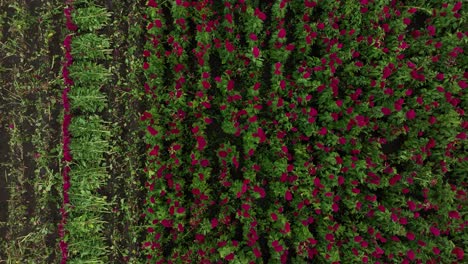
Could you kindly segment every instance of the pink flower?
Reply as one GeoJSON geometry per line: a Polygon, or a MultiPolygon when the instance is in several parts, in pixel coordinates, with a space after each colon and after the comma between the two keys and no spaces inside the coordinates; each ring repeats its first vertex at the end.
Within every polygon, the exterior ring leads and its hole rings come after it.
{"type": "Polygon", "coordinates": [[[466,89],[468,86],[468,85],[465,81],[461,80],[457,82],[459,83],[458,84],[461,89],[466,89]]]}
{"type": "Polygon", "coordinates": [[[215,218],[214,217],[211,221],[211,228],[213,228],[217,227],[218,224],[218,220],[215,218]]]}
{"type": "Polygon", "coordinates": [[[286,31],[283,27],[278,33],[278,38],[279,38],[281,39],[286,37],[286,31]]]}
{"type": "Polygon", "coordinates": [[[227,91],[228,89],[228,91],[232,91],[234,88],[234,82],[232,79],[228,81],[227,91]]]}
{"type": "Polygon", "coordinates": [[[257,41],[258,39],[257,35],[254,33],[250,33],[249,38],[254,41],[257,41]]]}
{"type": "Polygon", "coordinates": [[[230,41],[226,39],[225,43],[225,47],[228,52],[233,52],[235,48],[234,48],[233,44],[229,42],[230,41]]]}
{"type": "Polygon", "coordinates": [[[159,152],[159,147],[157,144],[156,147],[155,145],[149,154],[151,156],[158,156],[159,152]]]}
{"type": "Polygon", "coordinates": [[[391,109],[384,107],[382,108],[381,109],[382,113],[385,115],[390,115],[392,111],[391,110],[391,109]]]}
{"type": "Polygon", "coordinates": [[[264,198],[266,195],[266,193],[264,189],[260,187],[256,186],[255,185],[253,189],[255,193],[256,192],[259,193],[261,198],[264,198]]]}
{"type": "Polygon", "coordinates": [[[450,211],[448,214],[450,218],[455,219],[459,219],[461,218],[459,212],[457,211],[450,211]]]}
{"type": "Polygon", "coordinates": [[[404,17],[403,22],[405,25],[410,25],[411,23],[411,19],[407,18],[405,18],[404,17]]]}
{"type": "Polygon", "coordinates": [[[414,109],[410,109],[406,114],[406,118],[409,120],[411,120],[415,118],[416,117],[416,113],[415,113],[414,109]]]}
{"type": "Polygon", "coordinates": [[[198,242],[203,243],[205,240],[205,236],[202,234],[195,234],[195,238],[198,242]]]}
{"type": "Polygon", "coordinates": [[[431,25],[427,27],[428,33],[430,36],[435,36],[436,32],[436,30],[434,26],[432,25],[431,25]]]}
{"type": "Polygon", "coordinates": [[[140,118],[141,121],[144,121],[148,119],[152,119],[153,115],[152,117],[152,114],[146,111],[145,111],[140,118]]]}
{"type": "Polygon", "coordinates": [[[227,20],[229,24],[232,24],[233,22],[232,14],[229,13],[225,15],[225,19],[227,20]]]}
{"type": "Polygon", "coordinates": [[[397,174],[395,175],[391,178],[389,179],[389,183],[392,187],[394,185],[401,180],[402,176],[401,178],[401,175],[397,174]]]}
{"type": "Polygon", "coordinates": [[[266,136],[262,128],[259,127],[257,130],[258,137],[260,138],[260,143],[262,143],[266,141],[266,136]]]}
{"type": "Polygon", "coordinates": [[[197,138],[198,150],[201,151],[206,147],[206,141],[203,137],[199,136],[197,138]]]}
{"type": "Polygon", "coordinates": [[[277,215],[275,213],[271,213],[271,215],[270,216],[273,221],[277,221],[278,219],[277,215]]]}
{"type": "Polygon", "coordinates": [[[173,221],[171,220],[165,219],[161,221],[161,223],[164,227],[169,228],[173,226],[173,221]]]}
{"type": "Polygon", "coordinates": [[[359,115],[355,117],[355,119],[359,127],[363,127],[367,125],[368,121],[368,120],[369,119],[364,116],[359,115]]]}
{"type": "Polygon", "coordinates": [[[283,247],[282,246],[279,242],[280,241],[276,240],[272,242],[272,246],[273,246],[276,252],[281,252],[283,251],[283,247]]]}
{"type": "Polygon", "coordinates": [[[230,261],[234,260],[235,256],[234,253],[231,253],[229,254],[224,258],[228,261],[230,261]]]}
{"type": "Polygon", "coordinates": [[[454,6],[452,10],[452,12],[456,12],[460,10],[462,6],[462,2],[460,1],[458,2],[454,5],[454,6]]]}
{"type": "Polygon", "coordinates": [[[149,133],[153,136],[157,135],[158,133],[158,131],[153,128],[154,127],[148,126],[147,129],[149,133]]]}
{"type": "Polygon", "coordinates": [[[258,58],[260,54],[260,51],[256,45],[254,48],[253,46],[253,52],[252,50],[254,58],[258,58]]]}
{"type": "Polygon", "coordinates": [[[208,89],[211,88],[211,84],[207,81],[203,80],[202,83],[202,85],[204,89],[208,89]]]}
{"type": "Polygon", "coordinates": [[[254,13],[257,17],[263,21],[266,20],[266,16],[264,12],[263,14],[262,10],[261,12],[259,8],[256,8],[254,12],[254,13]]]}
{"type": "Polygon", "coordinates": [[[382,77],[383,79],[387,79],[392,73],[392,72],[391,68],[387,67],[384,67],[382,77]]]}
{"type": "Polygon", "coordinates": [[[148,69],[150,65],[149,64],[148,62],[144,62],[143,65],[143,69],[146,70],[148,69]]]}
{"type": "Polygon", "coordinates": [[[291,201],[292,199],[292,195],[290,191],[288,189],[285,194],[285,198],[287,201],[291,201]]]}
{"type": "Polygon", "coordinates": [[[437,228],[433,226],[430,227],[430,232],[435,236],[440,236],[440,230],[437,228]]]}
{"type": "Polygon", "coordinates": [[[72,35],[67,35],[64,40],[64,47],[68,50],[70,50],[71,49],[72,35]]]}
{"type": "Polygon", "coordinates": [[[459,132],[461,133],[457,134],[456,138],[459,139],[463,140],[467,139],[467,135],[466,132],[459,132]]]}
{"type": "Polygon", "coordinates": [[[222,158],[228,157],[227,156],[227,152],[222,150],[221,149],[218,153],[218,155],[222,158]]]}
{"type": "Polygon", "coordinates": [[[407,253],[407,257],[411,260],[414,260],[415,256],[415,254],[413,250],[409,250],[407,253]]]}
{"type": "Polygon", "coordinates": [[[333,213],[334,212],[338,212],[339,211],[339,207],[337,203],[333,203],[332,206],[333,213]]]}
{"type": "Polygon", "coordinates": [[[208,167],[209,165],[209,161],[205,159],[204,159],[200,161],[201,166],[204,167],[208,167]]]}
{"type": "Polygon", "coordinates": [[[326,127],[322,127],[318,133],[320,135],[326,135],[328,131],[326,127]]]}
{"type": "Polygon", "coordinates": [[[256,247],[254,249],[253,247],[253,252],[256,257],[256,258],[260,258],[262,255],[261,251],[256,247]]]}
{"type": "Polygon", "coordinates": [[[457,256],[457,260],[458,259],[460,260],[464,258],[464,253],[463,249],[459,247],[455,247],[452,251],[452,255],[453,254],[457,256]]]}
{"type": "Polygon", "coordinates": [[[156,0],[149,0],[148,4],[147,5],[147,6],[157,8],[158,6],[156,2],[154,1],[156,0]]]}
{"type": "Polygon", "coordinates": [[[73,31],[77,31],[78,27],[77,25],[71,22],[67,21],[66,26],[68,30],[73,31]]]}
{"type": "Polygon", "coordinates": [[[162,24],[161,20],[157,19],[156,18],[155,22],[154,22],[156,27],[158,28],[162,28],[162,24]]]}
{"type": "Polygon", "coordinates": [[[233,156],[232,158],[232,162],[237,170],[238,166],[239,168],[239,163],[236,156],[233,156]]]}

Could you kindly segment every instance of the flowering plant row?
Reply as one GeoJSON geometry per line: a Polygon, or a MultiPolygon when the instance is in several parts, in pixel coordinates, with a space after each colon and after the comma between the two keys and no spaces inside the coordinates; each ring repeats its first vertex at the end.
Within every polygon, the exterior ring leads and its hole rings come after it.
{"type": "Polygon", "coordinates": [[[466,61],[462,55],[467,33],[460,30],[464,24],[462,2],[442,3],[429,2],[419,6],[420,1],[265,1],[254,4],[250,1],[164,1],[148,0],[147,5],[147,40],[143,65],[146,75],[145,91],[152,104],[140,117],[146,131],[147,155],[146,210],[147,237],[143,245],[150,263],[295,263],[323,262],[328,263],[411,263],[450,263],[464,259],[466,185],[467,181],[466,130],[468,123],[465,116],[468,73],[463,70],[466,61]]]}
{"type": "Polygon", "coordinates": [[[102,111],[106,108],[106,96],[99,90],[109,81],[109,74],[102,62],[108,59],[109,39],[96,33],[109,22],[109,13],[103,8],[98,7],[86,1],[68,1],[65,13],[70,34],[66,36],[64,43],[65,49],[65,63],[63,69],[63,76],[66,88],[63,93],[64,116],[63,125],[63,153],[64,157],[63,178],[63,188],[64,206],[62,210],[63,217],[60,229],[62,256],[62,263],[102,263],[106,262],[108,247],[103,233],[104,225],[103,215],[108,213],[109,205],[105,196],[98,194],[109,178],[104,161],[104,155],[108,150],[109,131],[101,115],[102,111]]]}

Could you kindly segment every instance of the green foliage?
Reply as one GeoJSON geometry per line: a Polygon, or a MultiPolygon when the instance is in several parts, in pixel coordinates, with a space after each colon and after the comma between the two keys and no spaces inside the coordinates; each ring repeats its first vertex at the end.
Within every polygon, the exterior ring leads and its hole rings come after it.
{"type": "Polygon", "coordinates": [[[88,32],[94,32],[101,29],[110,22],[110,17],[111,15],[105,8],[97,6],[93,4],[89,4],[91,5],[85,7],[76,9],[73,13],[73,20],[81,31],[88,32]]]}
{"type": "Polygon", "coordinates": [[[104,36],[100,36],[92,33],[85,33],[74,38],[72,44],[72,56],[78,60],[88,60],[107,59],[111,52],[109,39],[104,36]]]}

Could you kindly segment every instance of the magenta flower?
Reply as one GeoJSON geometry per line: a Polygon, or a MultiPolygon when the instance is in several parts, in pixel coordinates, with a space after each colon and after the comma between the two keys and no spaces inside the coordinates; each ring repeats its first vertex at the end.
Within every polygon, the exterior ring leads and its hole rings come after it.
{"type": "Polygon", "coordinates": [[[458,211],[451,211],[448,213],[449,217],[449,218],[454,219],[460,219],[461,217],[458,211]]]}
{"type": "Polygon", "coordinates": [[[463,140],[467,139],[467,133],[465,132],[459,132],[461,133],[457,134],[456,138],[459,139],[463,140]]]}
{"type": "Polygon", "coordinates": [[[205,138],[200,136],[198,136],[197,139],[198,150],[201,151],[205,148],[207,144],[205,138]]]}
{"type": "Polygon", "coordinates": [[[390,115],[392,111],[391,110],[391,109],[384,107],[382,107],[381,110],[384,115],[390,115]]]}
{"type": "Polygon", "coordinates": [[[402,176],[401,178],[401,175],[397,174],[395,175],[391,178],[389,179],[389,183],[392,187],[394,185],[401,180],[402,176]]]}
{"type": "Polygon", "coordinates": [[[334,212],[338,212],[339,211],[339,207],[337,203],[333,203],[332,206],[333,213],[334,212]]]}
{"type": "Polygon", "coordinates": [[[238,166],[239,168],[239,163],[236,156],[233,156],[232,158],[232,162],[237,170],[238,166]]]}
{"type": "Polygon", "coordinates": [[[218,226],[218,219],[214,218],[211,220],[211,228],[214,228],[218,226]]]}
{"type": "Polygon", "coordinates": [[[235,256],[234,253],[231,253],[229,254],[224,258],[228,261],[230,261],[234,260],[235,256]]]}
{"type": "Polygon", "coordinates": [[[209,165],[209,161],[205,159],[204,159],[200,161],[201,166],[204,167],[208,167],[209,165]]]}
{"type": "Polygon", "coordinates": [[[414,109],[410,109],[408,112],[407,110],[406,117],[409,121],[410,120],[414,119],[416,117],[416,113],[415,113],[414,109]]]}
{"type": "Polygon", "coordinates": [[[409,25],[411,24],[411,19],[407,18],[404,18],[403,21],[404,24],[408,26],[409,25]]]}
{"type": "Polygon", "coordinates": [[[150,151],[149,155],[152,156],[158,156],[159,154],[159,147],[157,144],[156,147],[155,145],[151,151],[150,151]]]}
{"type": "Polygon", "coordinates": [[[452,12],[457,12],[461,9],[462,5],[462,2],[460,1],[458,2],[454,5],[454,6],[452,10],[452,12]]]}
{"type": "Polygon", "coordinates": [[[328,233],[325,235],[325,239],[329,241],[329,242],[333,242],[334,240],[334,235],[330,233],[328,233]]]}
{"type": "Polygon", "coordinates": [[[228,81],[227,89],[228,91],[232,91],[234,88],[234,82],[232,79],[228,81]]]}
{"type": "Polygon", "coordinates": [[[278,38],[282,39],[286,37],[286,30],[283,28],[279,30],[278,34],[278,38]]]}
{"type": "Polygon", "coordinates": [[[228,153],[226,151],[222,150],[221,149],[218,153],[218,155],[222,158],[228,157],[227,156],[228,153]]]}
{"type": "Polygon", "coordinates": [[[458,84],[461,89],[466,89],[468,86],[467,82],[466,82],[462,80],[460,80],[459,82],[458,80],[458,84]]]}
{"type": "Polygon", "coordinates": [[[256,257],[256,258],[260,258],[262,255],[261,251],[256,247],[254,249],[253,247],[253,252],[256,257]]]}
{"type": "Polygon", "coordinates": [[[278,242],[280,241],[276,240],[272,242],[272,245],[275,251],[278,252],[282,252],[283,250],[283,246],[278,242]]]}
{"type": "Polygon", "coordinates": [[[263,21],[266,20],[266,14],[259,10],[261,9],[257,8],[256,8],[254,12],[255,17],[256,16],[263,21]]]}
{"type": "Polygon", "coordinates": [[[195,234],[195,239],[200,243],[204,243],[205,239],[205,236],[202,234],[195,234]]]}
{"type": "Polygon", "coordinates": [[[428,33],[430,36],[435,36],[436,32],[435,26],[431,25],[427,27],[428,33]]]}
{"type": "Polygon", "coordinates": [[[430,232],[435,236],[440,236],[440,230],[437,228],[433,226],[430,227],[430,232]]]}
{"type": "Polygon", "coordinates": [[[459,247],[455,247],[452,251],[451,253],[455,255],[456,255],[456,256],[458,260],[462,260],[464,257],[464,251],[463,249],[459,247]]]}
{"type": "Polygon", "coordinates": [[[322,127],[318,133],[320,135],[326,135],[328,131],[326,127],[322,127]]]}
{"type": "Polygon", "coordinates": [[[161,221],[161,223],[164,227],[169,228],[173,226],[173,221],[168,219],[165,219],[161,221]]]}
{"type": "Polygon", "coordinates": [[[158,4],[154,1],[156,0],[149,0],[147,6],[157,8],[158,6],[158,4]]]}
{"type": "Polygon", "coordinates": [[[234,50],[235,49],[233,44],[226,39],[225,43],[225,47],[228,52],[233,52],[234,50]]]}
{"type": "Polygon", "coordinates": [[[253,53],[254,58],[258,58],[260,54],[260,51],[257,46],[254,46],[253,49],[252,53],[253,53]]]}
{"type": "Polygon", "coordinates": [[[147,129],[149,133],[153,136],[157,135],[158,133],[158,131],[153,128],[154,127],[148,126],[147,129]]]}
{"type": "Polygon", "coordinates": [[[77,31],[78,28],[77,25],[71,22],[68,22],[67,20],[66,26],[68,30],[73,31],[77,31]]]}
{"type": "Polygon", "coordinates": [[[257,35],[254,33],[250,33],[249,38],[254,41],[257,41],[258,39],[257,35]]]}

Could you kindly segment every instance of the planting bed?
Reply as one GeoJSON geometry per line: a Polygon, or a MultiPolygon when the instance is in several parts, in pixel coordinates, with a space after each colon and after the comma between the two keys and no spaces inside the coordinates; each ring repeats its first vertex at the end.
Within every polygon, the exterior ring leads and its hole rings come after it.
{"type": "Polygon", "coordinates": [[[252,0],[143,0],[139,1],[75,0],[0,0],[0,263],[376,263],[465,263],[467,249],[468,118],[467,4],[460,1],[427,1],[369,0],[353,1],[289,0],[262,1],[252,0]]]}

